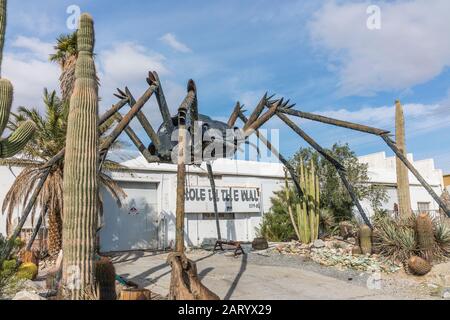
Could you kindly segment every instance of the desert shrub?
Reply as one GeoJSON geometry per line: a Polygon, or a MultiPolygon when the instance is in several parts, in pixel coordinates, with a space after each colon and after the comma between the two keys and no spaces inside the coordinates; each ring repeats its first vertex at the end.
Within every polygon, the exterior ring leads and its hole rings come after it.
{"type": "MultiPolygon", "coordinates": [[[[22,240],[16,239],[14,243],[12,251],[11,250],[10,260],[6,260],[1,263],[0,268],[0,298],[15,291],[18,286],[20,282],[16,275],[17,269],[18,271],[18,266],[16,257],[18,253],[24,244],[22,240]]],[[[6,246],[7,240],[4,236],[0,234],[0,252],[2,252],[6,246]]]]}
{"type": "Polygon", "coordinates": [[[286,213],[277,213],[272,211],[264,215],[262,222],[258,231],[258,236],[263,237],[269,241],[278,242],[282,242],[289,241],[296,238],[294,230],[288,214],[286,213]]]}
{"type": "Polygon", "coordinates": [[[411,219],[405,220],[396,220],[386,216],[380,216],[375,220],[374,225],[375,227],[373,237],[373,246],[376,252],[398,261],[405,261],[417,253],[416,236],[414,227],[414,223],[411,219]]]}
{"type": "Polygon", "coordinates": [[[387,215],[380,215],[374,221],[374,235],[373,240],[375,250],[383,255],[398,261],[405,262],[413,256],[419,256],[425,258],[431,255],[432,260],[441,260],[450,257],[450,229],[447,219],[432,219],[433,225],[435,243],[431,251],[421,249],[418,244],[417,235],[415,224],[416,217],[401,219],[395,219],[387,215]]]}
{"type": "Polygon", "coordinates": [[[434,226],[435,232],[436,250],[440,256],[445,257],[449,257],[450,255],[450,226],[448,217],[443,219],[439,219],[435,220],[434,226]]]}
{"type": "Polygon", "coordinates": [[[38,274],[38,266],[37,266],[33,263],[23,263],[18,269],[16,275],[17,278],[21,280],[34,280],[38,274]]]}

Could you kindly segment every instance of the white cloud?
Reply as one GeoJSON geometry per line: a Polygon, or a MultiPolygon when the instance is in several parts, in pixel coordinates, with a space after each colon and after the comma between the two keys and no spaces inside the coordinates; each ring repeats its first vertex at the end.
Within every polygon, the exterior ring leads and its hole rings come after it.
{"type": "MultiPolygon", "coordinates": [[[[409,136],[416,135],[450,126],[450,106],[446,101],[436,104],[407,104],[403,105],[406,125],[406,129],[410,132],[409,136]]],[[[395,106],[366,107],[356,110],[341,109],[337,110],[333,110],[318,112],[322,115],[338,119],[352,122],[361,123],[380,128],[390,130],[394,133],[395,123],[395,106]]]]}
{"type": "Polygon", "coordinates": [[[148,71],[157,71],[160,75],[164,75],[168,73],[168,71],[164,64],[165,57],[157,53],[149,52],[145,47],[132,43],[123,43],[112,46],[112,49],[100,51],[97,60],[100,66],[100,70],[103,76],[102,78],[102,83],[110,81],[115,83],[115,86],[120,86],[121,84],[134,83],[137,81],[145,81],[148,71]]]}
{"type": "Polygon", "coordinates": [[[344,95],[370,95],[379,91],[392,90],[400,90],[429,81],[441,73],[446,66],[450,66],[450,39],[447,34],[450,29],[450,20],[448,16],[450,9],[450,2],[446,0],[427,1],[423,0],[413,1],[381,2],[381,30],[369,30],[366,25],[367,16],[366,9],[370,3],[354,3],[338,4],[334,1],[326,4],[317,12],[309,25],[311,36],[315,45],[329,50],[331,68],[337,70],[340,81],[339,86],[340,93],[344,95]]]}
{"type": "Polygon", "coordinates": [[[35,38],[29,38],[20,36],[12,43],[13,47],[20,48],[20,54],[10,52],[6,52],[2,64],[2,77],[9,79],[12,83],[14,87],[14,106],[30,106],[37,107],[42,105],[42,93],[45,86],[50,90],[58,89],[59,67],[55,64],[48,61],[48,54],[50,54],[52,45],[35,38]]]}
{"type": "Polygon", "coordinates": [[[43,42],[37,38],[32,38],[23,36],[19,36],[13,41],[12,45],[13,47],[23,49],[27,52],[33,54],[37,58],[44,61],[48,60],[49,56],[54,50],[52,43],[43,42]]]}
{"type": "Polygon", "coordinates": [[[162,41],[173,49],[180,52],[185,53],[189,53],[193,51],[185,44],[179,41],[173,33],[167,33],[161,37],[160,40],[162,41]]]}

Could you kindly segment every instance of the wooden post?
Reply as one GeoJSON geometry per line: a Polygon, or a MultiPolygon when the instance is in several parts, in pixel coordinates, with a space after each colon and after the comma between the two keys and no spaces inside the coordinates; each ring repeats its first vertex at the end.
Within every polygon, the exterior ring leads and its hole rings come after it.
{"type": "MultiPolygon", "coordinates": [[[[402,217],[408,217],[412,216],[409,179],[408,174],[409,173],[407,168],[397,156],[396,161],[397,185],[397,191],[399,208],[399,212],[402,217]]],[[[403,110],[402,106],[400,101],[396,101],[396,116],[395,120],[396,134],[396,145],[402,154],[407,157],[405,138],[405,124],[403,110]]]]}
{"type": "Polygon", "coordinates": [[[176,252],[183,254],[184,252],[184,228],[185,206],[185,190],[186,168],[186,158],[187,134],[186,129],[187,113],[195,99],[195,83],[190,79],[188,86],[188,94],[180,106],[178,112],[178,147],[177,162],[178,166],[177,171],[177,187],[176,210],[176,252]]]}
{"type": "Polygon", "coordinates": [[[151,300],[151,291],[146,289],[125,289],[121,291],[119,300],[151,300]]]}

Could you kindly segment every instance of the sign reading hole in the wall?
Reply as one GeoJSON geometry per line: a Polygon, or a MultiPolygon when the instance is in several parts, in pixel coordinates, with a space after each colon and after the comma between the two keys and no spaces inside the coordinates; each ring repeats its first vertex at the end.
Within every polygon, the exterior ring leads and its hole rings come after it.
{"type": "MultiPolygon", "coordinates": [[[[260,189],[255,187],[216,187],[216,198],[219,212],[222,213],[230,212],[235,213],[251,213],[260,212],[260,189]]],[[[186,188],[186,194],[185,211],[188,213],[207,213],[214,212],[213,195],[211,187],[191,186],[186,188]]]]}

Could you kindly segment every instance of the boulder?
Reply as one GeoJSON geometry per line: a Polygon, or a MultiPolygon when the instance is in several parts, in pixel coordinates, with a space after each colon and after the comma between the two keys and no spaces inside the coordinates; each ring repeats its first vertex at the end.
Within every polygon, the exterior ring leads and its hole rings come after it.
{"type": "Polygon", "coordinates": [[[12,300],[26,300],[30,301],[39,300],[47,300],[39,295],[39,294],[28,291],[21,291],[17,293],[12,300]]]}

